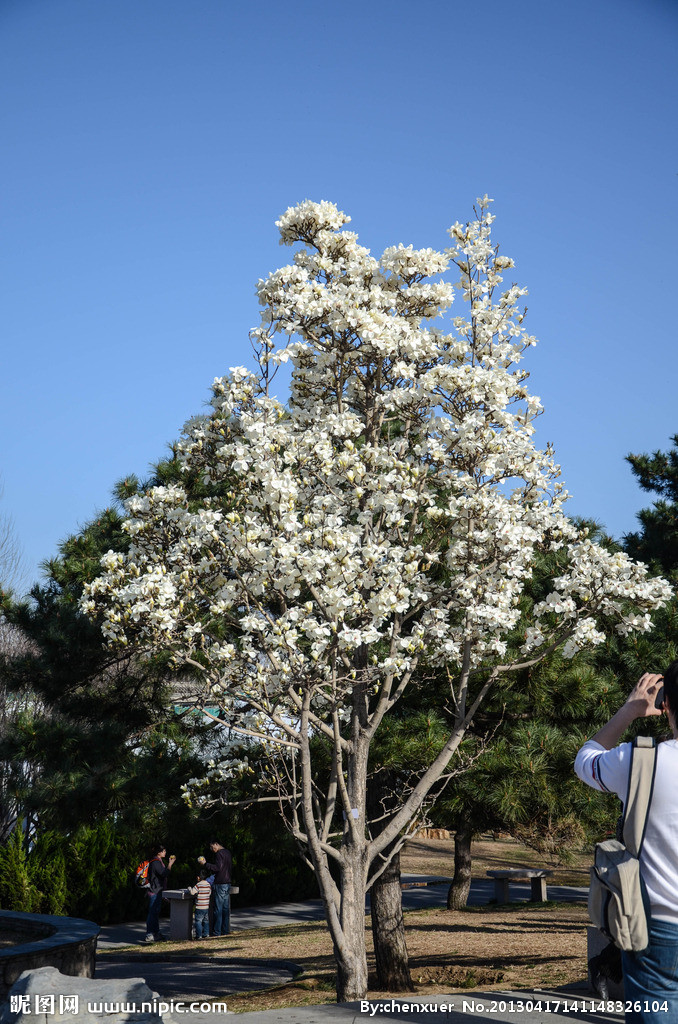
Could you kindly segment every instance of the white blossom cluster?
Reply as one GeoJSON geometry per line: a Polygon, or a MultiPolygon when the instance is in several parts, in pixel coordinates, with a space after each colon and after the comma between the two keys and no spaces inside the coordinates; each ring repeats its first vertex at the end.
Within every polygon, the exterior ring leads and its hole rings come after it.
{"type": "Polygon", "coordinates": [[[288,408],[267,394],[262,375],[239,368],[214,383],[211,412],[188,423],[179,449],[187,477],[199,476],[208,495],[198,500],[183,486],[158,487],[127,501],[128,555],[110,552],[102,562],[102,575],[85,589],[84,609],[103,618],[104,634],[115,643],[137,638],[203,665],[224,707],[246,706],[254,713],[253,728],[289,735],[310,693],[309,729],[355,713],[351,695],[357,684],[368,687],[368,713],[389,706],[403,685],[423,667],[497,664],[520,618],[520,599],[539,550],[562,549],[567,565],[524,635],[527,653],[559,639],[567,655],[602,640],[601,616],[615,618],[621,632],[650,629],[649,613],[669,598],[669,586],[621,553],[611,554],[578,532],[562,512],[565,494],[551,452],[536,449],[532,434],[541,403],[528,393],[520,359],[535,340],[523,329],[523,287],[503,286],[502,273],[513,265],[492,243],[488,198],[479,199],[477,221],[449,229],[454,245],[445,252],[392,246],[376,259],[344,226],[349,219],[332,204],[305,202],[288,210],[278,223],[283,244],[301,244],[291,263],[258,283],[261,323],[254,333],[268,362],[292,361],[293,374],[288,408]],[[433,324],[451,305],[456,291],[467,309],[442,328],[433,324]],[[461,274],[454,285],[441,278],[452,266],[461,274]]]}
{"type": "Polygon", "coordinates": [[[246,756],[225,752],[222,757],[210,759],[207,763],[205,773],[200,777],[193,778],[182,786],[182,798],[188,807],[207,805],[215,802],[213,792],[221,787],[226,791],[234,779],[242,779],[249,775],[254,775],[255,771],[246,756]]]}

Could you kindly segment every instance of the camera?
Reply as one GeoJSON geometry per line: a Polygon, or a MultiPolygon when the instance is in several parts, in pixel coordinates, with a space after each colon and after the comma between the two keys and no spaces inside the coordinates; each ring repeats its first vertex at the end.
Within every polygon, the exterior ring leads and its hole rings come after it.
{"type": "Polygon", "coordinates": [[[662,685],[659,690],[656,697],[655,702],[655,708],[661,710],[662,710],[662,706],[665,700],[665,695],[664,686],[662,685]]]}

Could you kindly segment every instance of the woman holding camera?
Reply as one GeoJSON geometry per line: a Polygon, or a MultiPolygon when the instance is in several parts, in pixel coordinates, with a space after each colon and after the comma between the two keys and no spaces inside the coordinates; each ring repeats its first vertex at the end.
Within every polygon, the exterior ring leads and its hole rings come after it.
{"type": "Polygon", "coordinates": [[[580,779],[593,788],[605,792],[614,792],[625,804],[629,783],[632,743],[619,743],[625,731],[635,720],[667,714],[673,738],[658,745],[655,779],[640,856],[640,874],[648,896],[650,945],[642,952],[622,952],[622,959],[626,1005],[643,1007],[626,1013],[626,1024],[651,1024],[657,1020],[668,1024],[678,1024],[678,672],[678,661],[674,661],[663,674],[644,673],[624,704],[600,730],[579,749],[575,762],[575,770],[580,779]],[[669,1007],[654,1014],[652,1006],[665,1003],[669,1007]]]}

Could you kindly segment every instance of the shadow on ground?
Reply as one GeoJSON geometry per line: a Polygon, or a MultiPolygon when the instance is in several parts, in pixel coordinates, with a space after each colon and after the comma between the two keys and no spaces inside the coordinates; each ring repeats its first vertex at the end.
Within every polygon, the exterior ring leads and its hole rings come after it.
{"type": "Polygon", "coordinates": [[[150,988],[161,996],[171,998],[186,997],[191,999],[202,998],[208,993],[210,999],[286,983],[299,973],[300,966],[289,961],[234,958],[216,960],[212,957],[173,958],[161,962],[156,958],[145,958],[141,956],[108,955],[97,961],[95,979],[107,979],[144,978],[150,988]]]}

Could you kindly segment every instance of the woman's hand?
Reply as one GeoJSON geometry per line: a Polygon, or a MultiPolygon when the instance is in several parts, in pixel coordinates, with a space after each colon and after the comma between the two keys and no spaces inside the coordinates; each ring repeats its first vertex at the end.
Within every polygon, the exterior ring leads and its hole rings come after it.
{"type": "Polygon", "coordinates": [[[625,731],[637,719],[661,715],[663,711],[656,707],[655,702],[664,677],[660,674],[654,673],[644,673],[623,705],[601,729],[591,739],[609,750],[618,744],[625,731]]]}
{"type": "Polygon", "coordinates": [[[660,715],[663,713],[664,703],[660,709],[656,707],[656,700],[663,681],[663,675],[654,673],[644,673],[639,680],[627,699],[626,704],[633,713],[633,718],[642,718],[660,715]]]}

